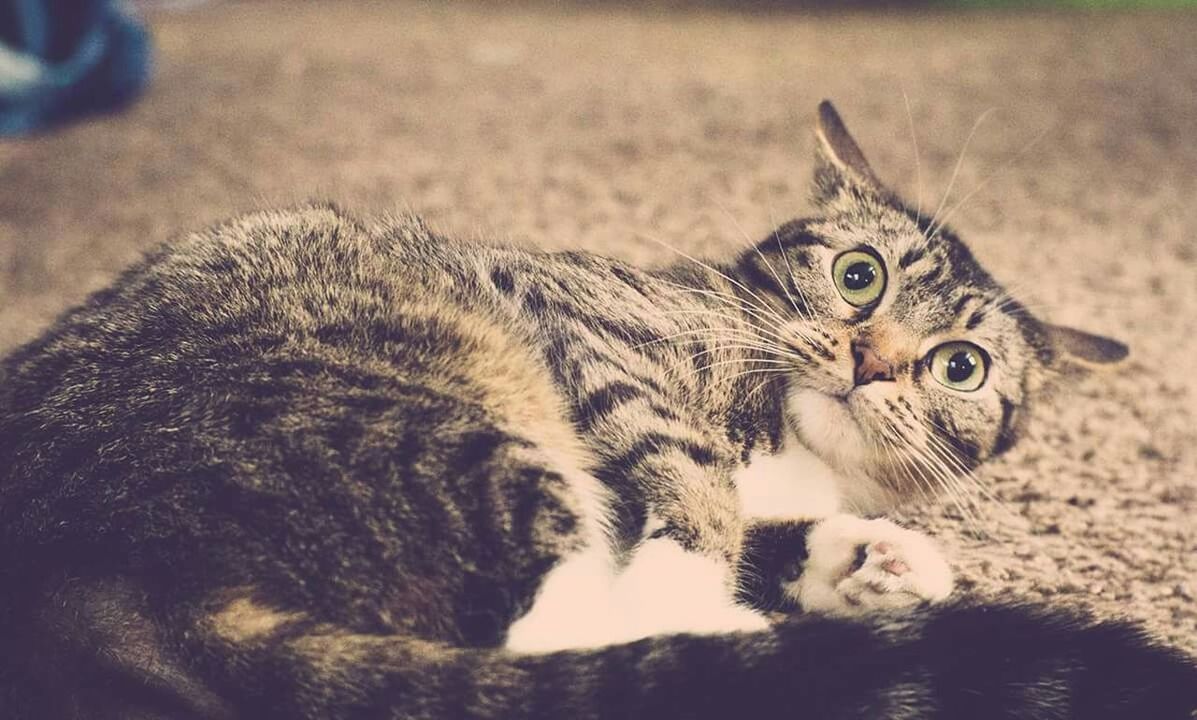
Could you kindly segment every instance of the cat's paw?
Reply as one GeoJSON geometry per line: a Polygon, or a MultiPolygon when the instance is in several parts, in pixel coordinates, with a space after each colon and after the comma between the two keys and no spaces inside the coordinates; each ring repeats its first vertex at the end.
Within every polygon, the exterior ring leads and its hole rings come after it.
{"type": "Polygon", "coordinates": [[[725,564],[683,548],[671,539],[655,539],[644,542],[636,551],[631,561],[615,582],[615,605],[624,625],[626,641],[654,635],[685,633],[690,634],[714,634],[763,631],[770,626],[763,615],[736,603],[730,590],[729,571],[725,564]]]}
{"type": "Polygon", "coordinates": [[[951,570],[943,554],[928,536],[899,526],[886,519],[868,520],[849,515],[836,515],[822,521],[811,530],[807,538],[808,557],[799,578],[787,584],[786,591],[805,611],[845,616],[866,614],[874,610],[899,608],[941,601],[950,595],[953,583],[951,570]]]}
{"type": "Polygon", "coordinates": [[[626,567],[616,574],[606,553],[594,551],[577,554],[549,572],[531,610],[508,630],[506,648],[518,653],[540,653],[625,643],[656,635],[673,634],[715,634],[762,631],[770,627],[766,617],[735,602],[731,594],[726,566],[710,558],[686,550],[671,539],[654,539],[641,544],[626,567]]]}

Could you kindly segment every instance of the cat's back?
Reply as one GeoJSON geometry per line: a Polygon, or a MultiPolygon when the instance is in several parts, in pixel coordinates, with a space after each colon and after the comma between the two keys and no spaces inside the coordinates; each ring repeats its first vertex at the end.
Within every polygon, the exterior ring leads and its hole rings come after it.
{"type": "Polygon", "coordinates": [[[58,380],[59,384],[87,384],[87,373],[127,372],[136,360],[150,366],[186,362],[197,372],[206,364],[255,357],[285,342],[321,344],[360,351],[386,339],[386,324],[398,322],[417,305],[427,314],[458,315],[467,303],[474,312],[484,311],[489,303],[482,296],[465,303],[476,283],[469,275],[468,246],[435,239],[415,217],[369,227],[329,206],[307,206],[247,215],[165,245],[128,270],[110,286],[60,318],[46,334],[7,357],[1,366],[6,400],[19,406],[22,395],[14,389],[30,382],[58,380]]]}
{"type": "MultiPolygon", "coordinates": [[[[438,424],[501,430],[527,421],[512,414],[556,407],[558,400],[544,380],[535,349],[473,268],[493,250],[435,237],[414,218],[370,227],[330,207],[312,206],[245,216],[161,248],[0,364],[0,524],[10,550],[33,538],[39,544],[107,537],[143,538],[187,528],[193,534],[219,533],[186,516],[197,508],[234,506],[270,497],[313,495],[305,485],[339,483],[349,490],[379,474],[409,430],[427,434],[438,424]],[[524,412],[508,396],[533,397],[524,412]]],[[[421,446],[420,454],[435,456],[436,448],[421,446]]]]}

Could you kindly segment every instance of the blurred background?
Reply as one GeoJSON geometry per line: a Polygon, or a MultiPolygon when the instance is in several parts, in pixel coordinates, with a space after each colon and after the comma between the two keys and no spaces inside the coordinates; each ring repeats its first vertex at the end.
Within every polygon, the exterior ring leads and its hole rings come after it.
{"type": "Polygon", "coordinates": [[[987,508],[982,539],[946,507],[911,508],[904,519],[938,533],[957,560],[964,591],[1090,605],[1147,619],[1156,632],[1197,651],[1197,413],[1194,409],[1197,308],[1197,13],[1181,2],[909,3],[753,2],[550,3],[159,0],[108,8],[91,23],[58,26],[64,12],[91,12],[89,3],[0,2],[0,109],[12,132],[0,140],[0,353],[26,341],[157,243],[241,211],[323,197],[361,214],[415,210],[445,232],[507,240],[547,249],[585,249],[653,265],[675,260],[648,238],[659,238],[689,253],[726,256],[787,218],[806,212],[814,108],[823,97],[833,99],[879,174],[924,210],[942,208],[985,263],[1041,315],[1127,340],[1133,360],[1119,371],[1089,378],[1036,420],[1031,439],[981,475],[1004,502],[987,508]],[[24,24],[36,6],[51,7],[40,36],[24,24]],[[41,55],[27,53],[29,37],[42,37],[41,55]]]}

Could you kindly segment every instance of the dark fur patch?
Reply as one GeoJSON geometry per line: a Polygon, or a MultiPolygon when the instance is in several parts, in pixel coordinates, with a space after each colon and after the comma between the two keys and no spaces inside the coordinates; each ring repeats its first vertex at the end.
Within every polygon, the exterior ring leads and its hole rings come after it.
{"type": "Polygon", "coordinates": [[[510,294],[514,291],[515,285],[514,277],[506,268],[497,267],[491,270],[490,277],[493,285],[500,291],[505,294],[510,294]]]}
{"type": "Polygon", "coordinates": [[[905,270],[925,256],[926,250],[921,247],[915,247],[906,251],[900,258],[898,264],[898,268],[905,270]]]}
{"type": "Polygon", "coordinates": [[[1015,423],[1016,405],[1005,396],[1001,396],[1000,401],[1002,414],[997,435],[991,454],[995,456],[1002,454],[1011,448],[1017,440],[1017,435],[1015,423]]]}
{"type": "Polygon", "coordinates": [[[745,535],[743,553],[737,575],[737,598],[748,605],[766,611],[793,611],[797,609],[791,600],[782,593],[782,583],[797,580],[807,557],[806,538],[815,523],[806,521],[779,521],[753,524],[745,535]]]}
{"type": "Polygon", "coordinates": [[[617,407],[632,400],[645,397],[643,389],[627,382],[615,381],[589,394],[579,407],[576,417],[579,426],[587,430],[617,407]]]}

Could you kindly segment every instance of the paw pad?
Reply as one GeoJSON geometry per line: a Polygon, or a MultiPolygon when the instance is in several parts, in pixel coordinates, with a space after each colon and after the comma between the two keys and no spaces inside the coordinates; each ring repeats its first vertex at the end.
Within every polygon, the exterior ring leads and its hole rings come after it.
{"type": "Polygon", "coordinates": [[[821,522],[808,537],[808,558],[801,577],[787,590],[805,610],[838,614],[857,614],[871,610],[893,609],[942,600],[951,593],[951,571],[941,553],[925,535],[902,528],[886,520],[867,520],[841,514],[821,522]]]}

